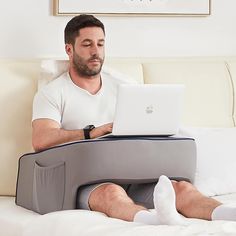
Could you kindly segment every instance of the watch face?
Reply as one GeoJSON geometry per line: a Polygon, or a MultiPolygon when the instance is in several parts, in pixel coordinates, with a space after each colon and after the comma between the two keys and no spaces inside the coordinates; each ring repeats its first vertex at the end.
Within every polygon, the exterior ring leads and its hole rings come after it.
{"type": "Polygon", "coordinates": [[[95,128],[95,126],[93,125],[88,125],[83,129],[90,130],[91,130],[95,128]]]}
{"type": "Polygon", "coordinates": [[[89,125],[89,130],[91,130],[95,128],[95,126],[93,125],[89,125]]]}

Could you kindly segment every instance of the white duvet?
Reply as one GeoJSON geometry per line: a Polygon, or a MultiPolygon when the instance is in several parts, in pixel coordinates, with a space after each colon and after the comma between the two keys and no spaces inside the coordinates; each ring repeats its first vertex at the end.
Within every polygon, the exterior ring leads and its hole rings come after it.
{"type": "Polygon", "coordinates": [[[74,236],[82,235],[86,236],[99,235],[110,235],[114,236],[118,235],[127,236],[133,235],[138,236],[150,235],[148,236],[161,235],[165,236],[172,235],[184,235],[188,236],[195,235],[203,236],[208,235],[236,235],[236,222],[227,222],[221,221],[209,222],[201,220],[193,220],[193,223],[188,226],[168,226],[166,225],[152,226],[123,221],[109,218],[99,213],[84,211],[69,211],[63,212],[51,213],[41,217],[28,226],[23,235],[26,236],[47,236],[52,235],[63,236],[67,235],[74,236]]]}
{"type": "MultiPolygon", "coordinates": [[[[55,212],[44,215],[40,215],[17,206],[14,203],[14,197],[5,197],[7,198],[0,197],[0,235],[3,236],[81,236],[95,236],[103,235],[116,236],[120,235],[124,236],[128,236],[132,235],[137,236],[152,236],[156,235],[161,236],[180,236],[184,235],[189,236],[222,236],[220,235],[232,236],[236,236],[236,222],[224,221],[216,221],[212,222],[201,220],[192,220],[191,224],[187,226],[166,226],[168,225],[151,226],[114,219],[109,218],[103,214],[96,212],[92,212],[81,210],[74,210],[55,212]]],[[[226,203],[233,203],[236,207],[236,194],[230,194],[222,196],[216,198],[226,203]]]]}

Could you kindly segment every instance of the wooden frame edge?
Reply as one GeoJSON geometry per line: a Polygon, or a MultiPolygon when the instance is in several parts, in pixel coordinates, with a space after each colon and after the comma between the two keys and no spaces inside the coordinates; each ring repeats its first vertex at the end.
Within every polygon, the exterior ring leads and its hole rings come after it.
{"type": "Polygon", "coordinates": [[[198,13],[194,14],[195,13],[95,13],[87,12],[79,13],[74,12],[68,13],[59,12],[59,0],[53,0],[53,15],[56,16],[74,16],[82,14],[91,14],[99,16],[116,16],[120,17],[125,16],[125,17],[130,16],[143,17],[141,16],[150,17],[160,16],[165,17],[171,17],[188,16],[192,16],[203,17],[210,16],[212,13],[212,0],[209,0],[209,9],[208,13],[201,13],[203,14],[198,13]]]}

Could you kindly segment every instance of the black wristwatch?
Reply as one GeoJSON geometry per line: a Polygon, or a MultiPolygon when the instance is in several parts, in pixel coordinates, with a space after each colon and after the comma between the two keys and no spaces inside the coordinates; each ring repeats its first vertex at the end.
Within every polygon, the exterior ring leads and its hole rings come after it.
{"type": "Polygon", "coordinates": [[[93,125],[88,125],[82,130],[84,131],[84,135],[85,139],[90,139],[90,134],[91,130],[92,130],[96,127],[93,125]]]}

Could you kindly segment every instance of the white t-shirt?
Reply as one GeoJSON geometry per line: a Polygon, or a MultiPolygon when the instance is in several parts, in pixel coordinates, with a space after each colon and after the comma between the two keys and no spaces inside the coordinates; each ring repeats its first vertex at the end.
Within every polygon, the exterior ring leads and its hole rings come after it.
{"type": "Polygon", "coordinates": [[[113,122],[116,102],[117,89],[120,83],[128,83],[127,80],[123,80],[119,78],[115,78],[107,73],[101,73],[102,83],[101,89],[94,95],[74,84],[70,77],[68,71],[45,86],[36,93],[33,104],[33,116],[32,120],[43,118],[51,119],[57,122],[61,125],[61,128],[68,130],[81,129],[90,124],[98,126],[108,123],[113,122]]]}

